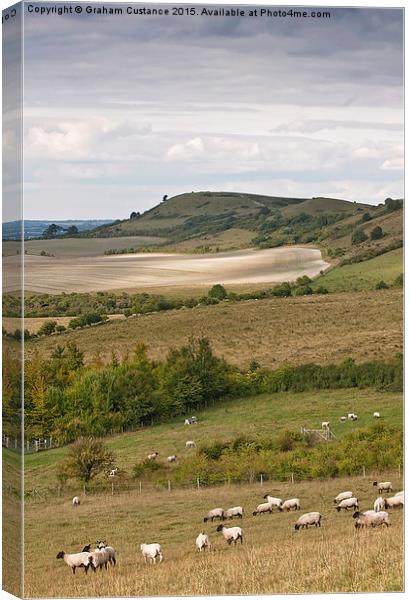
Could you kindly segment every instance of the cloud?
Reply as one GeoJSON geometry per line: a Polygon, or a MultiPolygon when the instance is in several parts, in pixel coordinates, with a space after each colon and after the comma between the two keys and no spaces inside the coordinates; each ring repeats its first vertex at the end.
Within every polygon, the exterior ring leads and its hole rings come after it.
{"type": "Polygon", "coordinates": [[[367,130],[378,130],[403,131],[403,124],[401,123],[363,121],[345,120],[317,119],[301,119],[286,123],[281,124],[270,130],[273,132],[289,132],[314,133],[325,130],[340,129],[367,130]]]}
{"type": "Polygon", "coordinates": [[[172,146],[167,150],[166,155],[167,160],[189,160],[197,158],[204,152],[204,142],[200,137],[196,137],[187,141],[186,143],[182,144],[176,144],[172,146]]]}

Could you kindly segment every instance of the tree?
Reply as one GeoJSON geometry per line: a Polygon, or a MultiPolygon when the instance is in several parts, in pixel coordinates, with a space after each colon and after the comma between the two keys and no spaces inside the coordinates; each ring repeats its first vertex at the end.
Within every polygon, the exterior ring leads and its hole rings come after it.
{"type": "Polygon", "coordinates": [[[365,212],[362,216],[361,218],[361,222],[364,223],[370,221],[372,218],[369,212],[365,212]]]}
{"type": "Polygon", "coordinates": [[[164,195],[163,198],[163,202],[164,202],[168,199],[168,195],[164,195]]]}
{"type": "Polygon", "coordinates": [[[56,330],[57,322],[53,320],[49,320],[44,322],[41,326],[38,331],[38,335],[49,335],[53,333],[56,330]]]}
{"type": "Polygon", "coordinates": [[[105,447],[102,442],[92,437],[81,437],[70,448],[67,457],[60,464],[58,470],[58,479],[63,480],[73,478],[77,479],[86,484],[103,472],[109,470],[114,467],[115,458],[114,454],[105,447]]]}
{"type": "Polygon", "coordinates": [[[134,212],[131,212],[130,216],[130,220],[137,219],[140,215],[140,213],[138,212],[132,211],[134,212]]]}
{"type": "Polygon", "coordinates": [[[64,228],[58,225],[54,224],[50,224],[43,232],[42,237],[45,238],[54,238],[59,234],[64,231],[64,228]]]}
{"type": "Polygon", "coordinates": [[[208,295],[209,297],[219,299],[217,300],[222,300],[226,298],[227,296],[227,292],[224,286],[220,284],[216,284],[209,290],[208,295]]]}
{"type": "Polygon", "coordinates": [[[70,225],[66,231],[66,235],[69,236],[76,235],[80,232],[79,231],[77,227],[78,226],[70,225]]]}
{"type": "Polygon", "coordinates": [[[360,229],[356,229],[353,233],[351,237],[351,243],[354,245],[358,245],[368,240],[368,237],[364,231],[360,229]]]}
{"type": "Polygon", "coordinates": [[[371,240],[377,240],[382,238],[383,236],[383,231],[381,227],[380,226],[376,226],[371,232],[371,240]]]}

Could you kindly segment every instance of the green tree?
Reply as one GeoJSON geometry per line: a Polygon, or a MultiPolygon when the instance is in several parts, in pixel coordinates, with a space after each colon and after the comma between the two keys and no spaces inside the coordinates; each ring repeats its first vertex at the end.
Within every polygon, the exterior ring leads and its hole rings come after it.
{"type": "Polygon", "coordinates": [[[226,298],[227,296],[227,292],[224,286],[220,284],[216,284],[209,290],[208,295],[209,297],[219,299],[217,300],[222,300],[226,298]]]}
{"type": "Polygon", "coordinates": [[[67,456],[60,464],[58,470],[58,478],[61,480],[73,478],[77,479],[83,483],[86,484],[103,472],[109,470],[114,466],[115,458],[114,454],[105,447],[102,442],[91,437],[81,437],[70,448],[67,456]]]}
{"type": "Polygon", "coordinates": [[[57,321],[51,320],[46,320],[41,326],[38,331],[38,335],[49,335],[55,332],[57,324],[57,321]]]}
{"type": "Polygon", "coordinates": [[[376,226],[371,232],[371,240],[377,240],[382,238],[383,236],[383,231],[381,227],[380,226],[376,226]]]}
{"type": "Polygon", "coordinates": [[[368,240],[368,237],[364,231],[360,229],[356,229],[353,233],[351,237],[351,243],[354,245],[358,245],[368,240]]]}
{"type": "Polygon", "coordinates": [[[66,231],[66,235],[69,236],[76,235],[80,232],[79,231],[77,227],[78,226],[70,225],[66,231]]]}
{"type": "Polygon", "coordinates": [[[361,218],[361,222],[364,223],[370,221],[372,218],[369,212],[365,212],[362,216],[361,218]]]}

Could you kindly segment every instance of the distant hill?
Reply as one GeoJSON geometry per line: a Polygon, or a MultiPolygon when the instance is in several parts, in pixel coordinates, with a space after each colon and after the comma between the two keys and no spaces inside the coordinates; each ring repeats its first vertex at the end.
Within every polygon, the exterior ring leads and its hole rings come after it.
{"type": "MultiPolygon", "coordinates": [[[[83,232],[94,229],[99,226],[108,224],[114,222],[111,220],[93,219],[95,220],[57,220],[53,221],[49,220],[24,220],[24,236],[26,240],[41,237],[42,233],[49,225],[54,224],[67,228],[72,225],[76,226],[80,232],[83,232]]],[[[2,226],[2,236],[3,240],[21,240],[21,233],[22,221],[18,220],[17,221],[5,222],[2,226]]]]}
{"type": "Polygon", "coordinates": [[[118,221],[109,225],[104,225],[92,231],[88,235],[98,237],[112,237],[134,235],[151,235],[164,236],[179,241],[202,235],[234,229],[257,231],[261,220],[277,217],[293,217],[303,212],[313,216],[325,213],[343,215],[351,215],[355,213],[358,205],[344,200],[321,198],[290,198],[240,193],[204,191],[182,194],[166,200],[141,215],[137,214],[135,218],[118,221]]]}

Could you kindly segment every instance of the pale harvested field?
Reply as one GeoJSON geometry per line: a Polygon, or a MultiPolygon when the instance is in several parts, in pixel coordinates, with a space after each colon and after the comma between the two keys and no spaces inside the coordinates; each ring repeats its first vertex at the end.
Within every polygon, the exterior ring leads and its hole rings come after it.
{"type": "Polygon", "coordinates": [[[84,353],[87,361],[98,352],[109,361],[113,349],[120,357],[132,351],[138,342],[145,342],[151,357],[162,361],[170,347],[180,347],[192,337],[205,336],[209,339],[215,352],[229,361],[245,368],[253,357],[266,367],[277,367],[284,363],[295,364],[340,362],[347,357],[352,357],[359,361],[390,358],[402,349],[402,289],[282,298],[234,303],[223,303],[213,306],[160,313],[138,317],[41,339],[28,344],[29,352],[36,348],[45,354],[51,353],[56,345],[74,341],[84,353]]]}
{"type": "MultiPolygon", "coordinates": [[[[322,260],[320,251],[312,248],[291,247],[262,250],[247,250],[207,255],[166,254],[162,253],[86,257],[53,257],[25,256],[25,290],[42,293],[83,292],[123,289],[142,289],[155,287],[174,286],[211,285],[216,283],[231,284],[292,281],[303,274],[312,277],[328,267],[328,263],[322,260]]],[[[13,273],[17,257],[6,257],[3,264],[8,288],[4,291],[15,290],[18,282],[13,273]]]]}
{"type": "MultiPolygon", "coordinates": [[[[371,477],[350,478],[296,483],[270,482],[264,485],[227,485],[198,491],[194,488],[185,490],[134,492],[111,496],[86,496],[78,510],[73,510],[69,494],[26,504],[25,594],[29,597],[64,597],[247,594],[323,592],[375,592],[403,590],[403,513],[399,508],[391,514],[392,526],[355,532],[351,511],[336,513],[332,500],[339,491],[350,489],[358,496],[362,510],[372,507],[375,495],[371,477]],[[56,561],[57,551],[77,552],[86,544],[105,537],[117,550],[118,565],[114,568],[86,575],[80,571],[73,576],[63,561],[56,561]],[[323,516],[322,527],[295,532],[293,525],[301,513],[278,513],[252,517],[251,512],[267,492],[286,498],[300,497],[302,511],[318,510],[323,516]],[[245,518],[239,524],[244,530],[244,545],[230,547],[216,531],[217,523],[203,523],[203,517],[210,508],[234,506],[240,504],[245,508],[245,518]],[[144,565],[138,544],[158,541],[163,546],[164,562],[154,566],[144,565]],[[195,539],[200,530],[206,530],[214,547],[210,553],[198,554],[195,550],[195,539]]],[[[380,477],[394,481],[394,489],[402,489],[400,478],[395,473],[384,473],[380,477]]]]}

